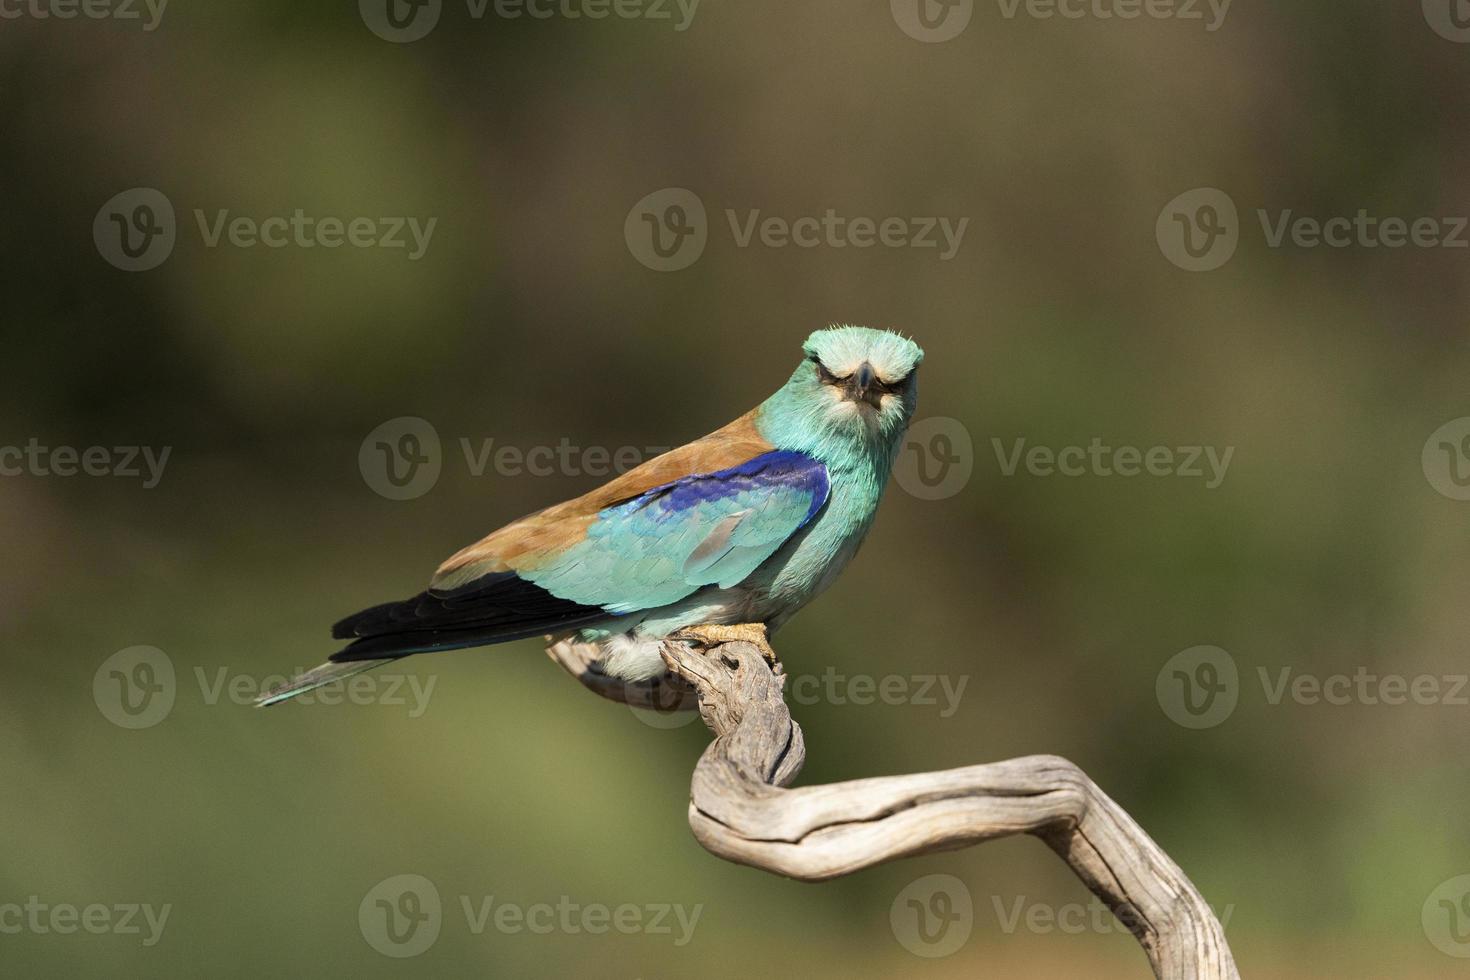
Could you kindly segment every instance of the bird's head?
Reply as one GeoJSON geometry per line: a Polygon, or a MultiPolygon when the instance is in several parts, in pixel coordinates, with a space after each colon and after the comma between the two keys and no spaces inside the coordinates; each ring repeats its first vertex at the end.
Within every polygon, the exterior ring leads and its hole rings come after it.
{"type": "Polygon", "coordinates": [[[773,431],[767,434],[777,443],[810,451],[847,446],[875,448],[893,446],[905,431],[916,404],[916,370],[924,355],[918,345],[897,333],[855,326],[835,326],[812,333],[803,346],[805,357],[785,385],[763,408],[763,419],[773,431]]]}

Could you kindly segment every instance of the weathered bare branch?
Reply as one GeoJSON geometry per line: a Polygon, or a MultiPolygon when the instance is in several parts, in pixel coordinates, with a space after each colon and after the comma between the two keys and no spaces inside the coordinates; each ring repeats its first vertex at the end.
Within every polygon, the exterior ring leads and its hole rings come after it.
{"type": "Polygon", "coordinates": [[[716,737],[694,769],[689,817],[696,839],[709,851],[728,860],[801,880],[821,881],[892,860],[1026,832],[1046,842],[1135,935],[1161,980],[1239,980],[1220,922],[1179,867],[1079,768],[1063,758],[1042,755],[942,771],[789,789],[805,759],[803,736],[781,696],[784,677],[751,642],[731,641],[702,650],[683,642],[666,643],[662,652],[671,672],[652,684],[623,684],[597,670],[595,648],[562,642],[549,649],[552,658],[598,694],[633,705],[668,710],[670,690],[695,690],[702,718],[716,737]]]}
{"type": "Polygon", "coordinates": [[[550,658],[590,690],[605,698],[640,708],[664,712],[698,710],[698,700],[693,686],[670,672],[649,682],[631,683],[610,676],[602,672],[597,645],[559,640],[548,644],[546,652],[550,658]]]}

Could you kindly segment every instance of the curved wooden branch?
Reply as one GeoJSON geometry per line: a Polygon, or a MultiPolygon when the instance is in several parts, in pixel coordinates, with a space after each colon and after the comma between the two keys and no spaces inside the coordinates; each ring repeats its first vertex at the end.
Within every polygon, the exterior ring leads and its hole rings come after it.
{"type": "Polygon", "coordinates": [[[666,642],[662,652],[670,674],[648,685],[622,684],[597,671],[595,648],[562,642],[549,649],[553,659],[601,695],[638,706],[667,708],[667,692],[676,681],[697,692],[700,715],[716,737],[695,767],[688,818],[697,841],[716,856],[801,880],[823,881],[891,860],[1026,832],[1046,842],[1136,937],[1161,980],[1238,980],[1239,976],[1219,922],[1187,877],[1129,816],[1074,764],[1055,756],[1037,756],[935,772],[788,789],[805,760],[804,740],[782,697],[784,677],[751,642],[732,641],[701,650],[685,642],[666,642]]]}
{"type": "Polygon", "coordinates": [[[644,709],[665,712],[698,710],[698,700],[694,687],[683,679],[669,672],[649,682],[628,682],[609,676],[601,670],[598,646],[548,638],[547,655],[590,690],[604,698],[644,709]]]}

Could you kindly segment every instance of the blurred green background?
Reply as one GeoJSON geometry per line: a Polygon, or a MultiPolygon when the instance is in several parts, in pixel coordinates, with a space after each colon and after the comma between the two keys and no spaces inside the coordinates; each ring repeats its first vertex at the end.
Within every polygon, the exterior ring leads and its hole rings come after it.
{"type": "Polygon", "coordinates": [[[689,775],[708,733],[596,699],[550,665],[534,642],[404,662],[433,693],[417,718],[381,685],[370,703],[253,709],[218,683],[250,685],[324,658],[338,616],[419,589],[442,557],[513,517],[595,486],[595,476],[472,473],[458,445],[669,446],[711,431],[762,399],[788,376],[808,331],[838,320],[901,329],[924,345],[919,416],[955,419],[972,442],[970,480],[937,501],[891,488],[867,547],[839,583],[777,638],[792,675],[968,679],[956,709],[823,698],[795,707],[809,740],[805,784],[1056,752],[1080,764],[1168,850],[1223,915],[1244,976],[1432,978],[1466,973],[1421,920],[1437,887],[1470,871],[1465,705],[1271,702],[1257,673],[1464,676],[1470,504],[1439,493],[1420,455],[1432,432],[1467,413],[1469,252],[1446,248],[1270,248],[1255,214],[1449,216],[1470,213],[1470,47],[1438,35],[1417,3],[1322,0],[1234,6],[1218,31],[1197,20],[1041,19],[982,1],[958,37],[928,44],[902,30],[903,3],[703,1],[691,20],[504,17],[449,2],[421,41],[391,44],[353,4],[172,2],[157,22],[20,15],[0,20],[1,329],[0,446],[172,447],[161,481],[24,472],[0,478],[1,903],[170,905],[162,935],[0,932],[0,971],[9,976],[311,975],[1137,977],[1148,967],[1120,929],[1005,927],[1016,906],[1064,912],[1091,898],[1047,849],[1026,838],[890,865],[815,887],[720,862],[697,847],[685,824],[689,775]],[[288,215],[438,218],[422,259],[389,248],[208,247],[193,214],[288,215]],[[739,247],[724,214],[819,215],[969,218],[961,249],[739,247]],[[994,445],[1086,446],[1095,436],[1112,445],[1235,447],[1226,480],[1005,474],[994,445]],[[692,936],[472,931],[459,905],[702,905],[692,936]],[[1239,205],[1239,251],[1215,272],[1182,271],[1154,238],[1161,208],[1194,187],[1220,187],[1239,205]],[[104,260],[92,224],[104,202],[133,187],[158,188],[177,211],[176,247],[156,269],[128,273],[104,260]],[[708,247],[676,273],[645,269],[623,236],[630,207],[662,187],[690,188],[708,209],[708,247]],[[381,881],[405,873],[432,880],[445,905],[438,941],[414,958],[384,957],[366,940],[358,909],[381,881]],[[1213,728],[1176,725],[1155,692],[1165,662],[1199,644],[1224,647],[1239,665],[1238,707],[1213,728]],[[889,910],[915,878],[953,873],[973,897],[973,932],[952,956],[921,958],[900,943],[889,910]],[[408,501],[376,494],[358,464],[365,436],[404,415],[430,420],[443,442],[440,480],[408,501]],[[133,731],[109,720],[107,658],[139,644],[161,650],[174,671],[172,709],[133,731]]]}

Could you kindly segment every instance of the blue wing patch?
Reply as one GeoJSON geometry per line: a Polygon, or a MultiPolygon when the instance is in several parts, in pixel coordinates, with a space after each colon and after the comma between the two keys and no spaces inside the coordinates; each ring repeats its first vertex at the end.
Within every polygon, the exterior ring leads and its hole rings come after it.
{"type": "Polygon", "coordinates": [[[830,487],[826,470],[822,463],[796,451],[771,451],[730,469],[684,477],[601,511],[585,539],[542,566],[519,573],[557,597],[623,614],[669,605],[708,585],[730,587],[745,579],[816,515],[827,499],[830,487]]]}

